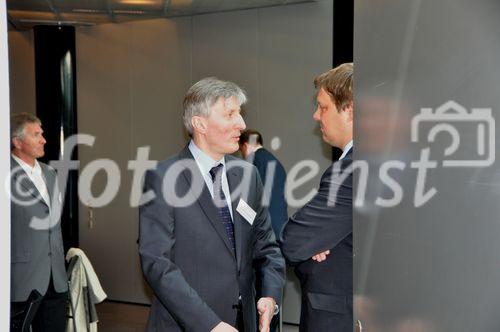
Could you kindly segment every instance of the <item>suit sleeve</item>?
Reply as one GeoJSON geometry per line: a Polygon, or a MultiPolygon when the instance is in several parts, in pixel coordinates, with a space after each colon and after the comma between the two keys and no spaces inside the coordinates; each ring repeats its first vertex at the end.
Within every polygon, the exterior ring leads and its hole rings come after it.
{"type": "Polygon", "coordinates": [[[267,208],[261,204],[263,191],[261,179],[255,171],[254,183],[255,183],[257,203],[257,214],[254,223],[255,241],[253,258],[254,264],[259,271],[258,276],[260,275],[262,288],[261,287],[262,297],[270,297],[274,299],[278,305],[281,303],[281,295],[285,280],[285,262],[278,245],[273,231],[271,225],[270,217],[267,208]]]}
{"type": "Polygon", "coordinates": [[[313,256],[326,250],[334,250],[337,245],[352,232],[352,175],[351,166],[352,160],[343,160],[337,162],[326,170],[321,179],[320,187],[316,195],[290,218],[284,227],[281,234],[280,243],[283,254],[289,263],[296,264],[308,260],[313,256]]]}
{"type": "Polygon", "coordinates": [[[157,170],[146,172],[144,188],[145,193],[149,191],[154,192],[155,198],[140,207],[139,251],[142,269],[145,278],[159,300],[180,325],[190,331],[209,331],[222,321],[186,281],[181,271],[173,261],[173,248],[175,243],[174,224],[174,209],[163,199],[162,188],[163,177],[159,175],[157,170]]]}

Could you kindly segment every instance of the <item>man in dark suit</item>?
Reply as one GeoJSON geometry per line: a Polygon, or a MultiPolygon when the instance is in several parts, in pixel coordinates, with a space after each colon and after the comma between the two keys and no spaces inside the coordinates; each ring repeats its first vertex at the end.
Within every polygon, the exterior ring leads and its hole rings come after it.
{"type": "Polygon", "coordinates": [[[214,78],[206,78],[193,85],[188,91],[184,100],[184,124],[192,139],[190,143],[179,153],[159,163],[156,169],[146,172],[144,187],[144,200],[149,200],[140,207],[140,229],[139,250],[143,273],[155,296],[152,303],[147,331],[256,331],[256,308],[260,315],[260,331],[267,331],[273,315],[277,313],[284,281],[285,263],[275,239],[266,207],[261,204],[263,188],[255,166],[228,155],[237,151],[240,133],[246,126],[240,114],[240,107],[246,100],[245,94],[236,84],[214,78]],[[263,286],[262,296],[256,303],[254,289],[254,268],[259,270],[263,286]]]}
{"type": "Polygon", "coordinates": [[[24,310],[27,305],[26,301],[32,290],[37,290],[43,297],[42,301],[33,322],[33,331],[65,331],[66,325],[67,282],[65,267],[63,243],[61,231],[60,218],[62,201],[57,182],[57,176],[54,170],[47,165],[36,160],[44,155],[44,146],[46,142],[44,138],[40,120],[34,115],[26,113],[20,113],[11,116],[11,260],[11,290],[12,314],[24,310]]]}
{"type": "Polygon", "coordinates": [[[302,299],[300,331],[331,331],[340,332],[353,330],[352,292],[352,265],[352,169],[353,107],[352,89],[353,71],[353,63],[346,63],[318,76],[315,80],[317,107],[313,117],[320,124],[323,140],[328,144],[342,149],[343,153],[339,160],[332,164],[322,176],[318,192],[309,202],[290,218],[283,230],[281,238],[281,248],[286,259],[295,266],[296,273],[301,283],[302,299]]]}
{"type": "MultiPolygon", "coordinates": [[[[279,236],[282,228],[288,217],[285,195],[286,171],[278,159],[273,154],[263,147],[263,140],[262,136],[258,131],[251,129],[247,129],[241,133],[239,144],[240,146],[240,152],[245,159],[256,167],[264,186],[263,204],[268,207],[271,220],[272,227],[277,239],[279,236]]],[[[270,331],[275,332],[279,323],[279,317],[275,316],[271,323],[270,331]]],[[[260,293],[260,286],[257,279],[256,289],[258,295],[260,293]]]]}
{"type": "Polygon", "coordinates": [[[285,196],[286,171],[281,163],[273,154],[263,147],[263,139],[261,134],[257,130],[248,129],[243,131],[240,137],[240,152],[244,158],[255,166],[258,171],[265,188],[264,197],[264,204],[269,207],[269,211],[271,218],[271,224],[277,238],[279,237],[282,228],[288,217],[285,196]]]}

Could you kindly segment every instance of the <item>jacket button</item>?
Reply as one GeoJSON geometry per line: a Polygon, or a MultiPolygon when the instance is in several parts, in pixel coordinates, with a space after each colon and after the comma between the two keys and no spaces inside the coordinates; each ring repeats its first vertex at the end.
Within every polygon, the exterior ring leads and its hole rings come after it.
{"type": "Polygon", "coordinates": [[[48,256],[51,256],[51,252],[50,253],[49,251],[48,256]]]}

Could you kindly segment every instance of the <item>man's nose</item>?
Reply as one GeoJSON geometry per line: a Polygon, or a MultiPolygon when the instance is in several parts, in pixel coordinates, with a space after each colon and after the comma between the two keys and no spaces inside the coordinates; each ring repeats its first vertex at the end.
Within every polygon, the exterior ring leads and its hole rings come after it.
{"type": "Polygon", "coordinates": [[[46,140],[42,135],[40,143],[42,144],[46,144],[46,140]]]}
{"type": "Polygon", "coordinates": [[[319,107],[317,107],[313,115],[313,119],[316,121],[320,121],[320,114],[319,107]]]}
{"type": "Polygon", "coordinates": [[[242,116],[240,115],[239,114],[237,121],[238,121],[237,124],[240,131],[244,130],[246,129],[246,125],[244,120],[242,116]]]}

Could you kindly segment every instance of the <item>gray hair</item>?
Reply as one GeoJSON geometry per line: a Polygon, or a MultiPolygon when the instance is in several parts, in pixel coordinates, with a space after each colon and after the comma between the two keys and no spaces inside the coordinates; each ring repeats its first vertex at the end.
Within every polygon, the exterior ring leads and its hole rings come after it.
{"type": "Polygon", "coordinates": [[[24,134],[25,125],[29,123],[36,123],[41,125],[40,119],[31,113],[22,112],[20,113],[16,113],[12,114],[10,118],[11,140],[11,149],[13,148],[12,139],[15,138],[23,138],[25,133],[24,134]]]}
{"type": "Polygon", "coordinates": [[[183,121],[186,129],[191,136],[193,133],[193,128],[191,122],[192,116],[201,116],[208,117],[210,114],[210,108],[221,98],[228,99],[234,96],[240,105],[246,103],[247,99],[245,91],[233,82],[220,80],[215,77],[208,77],[199,81],[189,88],[184,99],[183,104],[184,113],[183,114],[183,121]]]}
{"type": "Polygon", "coordinates": [[[36,123],[41,125],[41,120],[36,116],[30,113],[24,112],[16,113],[12,114],[10,118],[11,138],[17,137],[22,138],[24,135],[24,128],[27,123],[36,123]]]}

